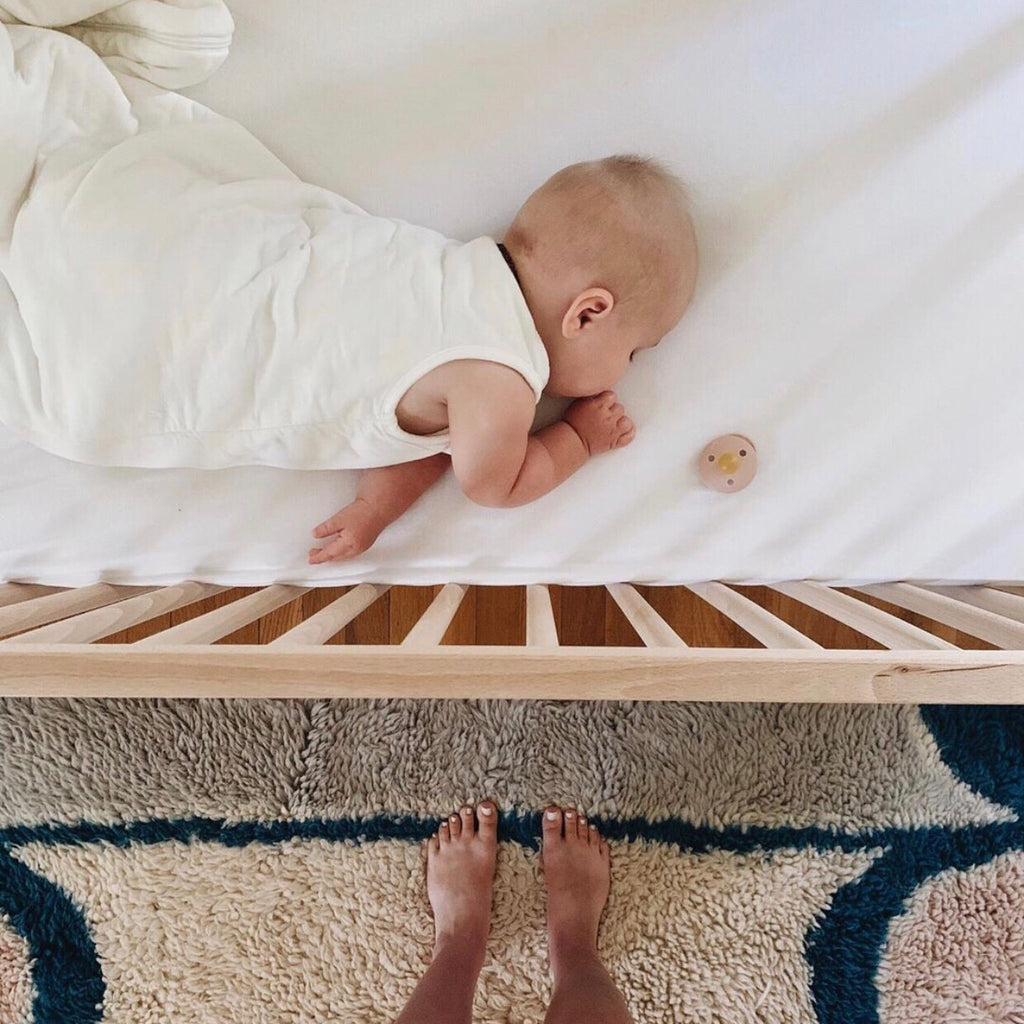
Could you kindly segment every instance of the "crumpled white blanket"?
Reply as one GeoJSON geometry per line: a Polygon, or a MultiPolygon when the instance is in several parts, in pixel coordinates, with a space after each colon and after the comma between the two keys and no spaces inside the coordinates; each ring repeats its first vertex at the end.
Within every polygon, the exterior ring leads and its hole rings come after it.
{"type": "MultiPolygon", "coordinates": [[[[352,497],[357,474],[245,468],[217,471],[105,469],[65,462],[0,432],[0,578],[66,585],[94,582],[160,583],[189,578],[229,584],[465,581],[487,583],[818,579],[839,584],[902,578],[936,582],[1024,581],[1024,343],[1024,222],[1024,134],[1008,130],[1024,107],[1024,25],[1018,0],[969,8],[912,0],[896,7],[838,0],[825,20],[796,0],[630,6],[628,19],[617,0],[587,0],[584,19],[573,5],[424,5],[407,25],[388,18],[386,9],[297,0],[276,6],[236,0],[231,7],[247,30],[218,74],[199,82],[228,42],[192,55],[163,40],[163,53],[147,71],[143,36],[103,31],[108,63],[135,60],[134,87],[141,102],[177,103],[176,88],[252,130],[288,166],[376,212],[398,215],[456,236],[496,235],[528,192],[564,162],[632,149],[660,155],[681,170],[692,186],[704,266],[694,305],[672,337],[634,364],[619,391],[639,430],[631,448],[595,460],[555,492],[522,510],[487,510],[469,504],[449,477],[353,563],[308,567],[309,529],[352,497]],[[694,463],[705,441],[733,431],[755,441],[761,466],[753,485],[733,496],[706,491],[694,463]],[[574,46],[555,44],[571,21],[574,46]]],[[[18,203],[11,190],[32,171],[6,150],[0,165],[0,237],[18,203]]],[[[5,2],[11,18],[29,11],[104,18],[97,4],[5,2]]],[[[18,312],[0,281],[0,339],[19,329],[18,312]]],[[[214,16],[221,4],[152,4],[175,17],[214,16]]]]}

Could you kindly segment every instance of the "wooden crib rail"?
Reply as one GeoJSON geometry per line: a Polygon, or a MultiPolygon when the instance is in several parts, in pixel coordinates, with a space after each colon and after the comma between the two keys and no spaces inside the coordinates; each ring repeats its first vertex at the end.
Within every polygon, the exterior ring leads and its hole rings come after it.
{"type": "Polygon", "coordinates": [[[1024,703],[1024,593],[1015,586],[932,587],[903,582],[840,589],[811,581],[794,581],[745,590],[711,580],[673,589],[608,583],[605,604],[589,602],[589,614],[618,616],[615,643],[562,646],[562,636],[575,623],[569,593],[585,588],[553,588],[540,584],[519,588],[520,644],[467,643],[459,614],[471,591],[509,590],[450,583],[438,588],[394,588],[394,592],[414,592],[421,613],[393,643],[343,641],[365,615],[376,615],[391,586],[364,582],[311,613],[301,600],[314,588],[277,584],[241,596],[220,586],[190,582],[164,587],[124,587],[104,583],[68,590],[13,583],[0,585],[0,694],[16,695],[517,697],[575,699],[714,700],[958,703],[1024,703]],[[718,616],[733,632],[735,647],[701,646],[692,623],[701,615],[718,616]],[[262,643],[234,642],[257,622],[262,643]]]}

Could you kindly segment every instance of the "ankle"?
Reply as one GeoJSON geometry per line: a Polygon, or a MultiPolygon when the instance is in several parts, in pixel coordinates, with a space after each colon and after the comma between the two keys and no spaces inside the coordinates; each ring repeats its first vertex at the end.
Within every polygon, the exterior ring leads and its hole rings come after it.
{"type": "Polygon", "coordinates": [[[433,961],[443,960],[451,964],[470,967],[478,974],[482,967],[485,956],[487,933],[471,934],[466,928],[454,934],[442,933],[435,936],[433,955],[433,961]]]}
{"type": "Polygon", "coordinates": [[[576,937],[565,937],[549,939],[549,956],[552,974],[556,983],[566,976],[601,968],[602,963],[595,943],[576,937]]]}

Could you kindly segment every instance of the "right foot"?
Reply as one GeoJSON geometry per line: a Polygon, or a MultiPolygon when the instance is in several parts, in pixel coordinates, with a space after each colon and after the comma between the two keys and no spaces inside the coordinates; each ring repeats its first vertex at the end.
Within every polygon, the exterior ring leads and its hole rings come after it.
{"type": "Polygon", "coordinates": [[[441,824],[436,835],[427,842],[427,890],[435,921],[435,958],[440,952],[451,950],[482,963],[490,924],[493,879],[496,866],[497,808],[492,801],[484,801],[475,808],[465,805],[441,824]]]}
{"type": "Polygon", "coordinates": [[[583,953],[596,952],[599,921],[608,896],[610,885],[610,851],[607,843],[602,840],[597,829],[574,809],[550,807],[545,810],[542,821],[543,834],[542,861],[548,892],[548,925],[549,947],[552,969],[557,979],[563,965],[583,953]]]}

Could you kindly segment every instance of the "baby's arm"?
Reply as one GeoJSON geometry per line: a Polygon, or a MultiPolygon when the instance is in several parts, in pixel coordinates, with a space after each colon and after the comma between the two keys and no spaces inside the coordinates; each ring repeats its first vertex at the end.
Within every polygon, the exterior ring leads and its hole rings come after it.
{"type": "Polygon", "coordinates": [[[520,375],[499,364],[479,362],[453,386],[447,398],[453,470],[465,494],[476,503],[492,507],[513,507],[526,504],[549,492],[582,467],[591,456],[630,443],[636,430],[612,392],[577,400],[569,407],[563,419],[529,436],[534,414],[534,392],[520,375]]]}
{"type": "Polygon", "coordinates": [[[443,475],[449,463],[449,455],[442,453],[420,460],[366,470],[361,477],[356,498],[347,506],[315,528],[312,536],[323,539],[333,534],[339,535],[323,547],[310,549],[308,564],[318,564],[336,559],[353,558],[369,548],[383,529],[396,520],[443,475]]]}

